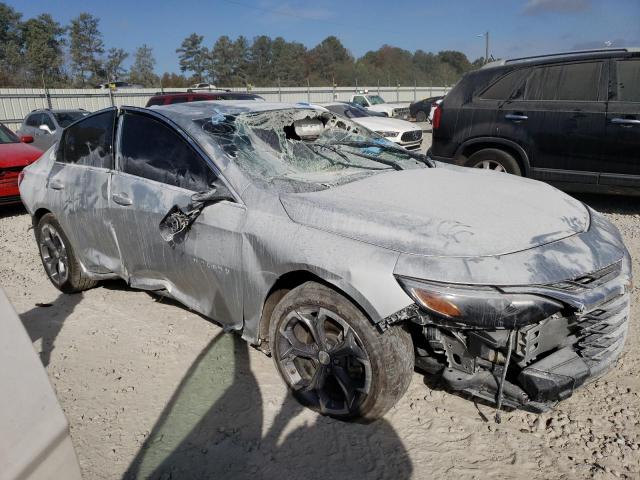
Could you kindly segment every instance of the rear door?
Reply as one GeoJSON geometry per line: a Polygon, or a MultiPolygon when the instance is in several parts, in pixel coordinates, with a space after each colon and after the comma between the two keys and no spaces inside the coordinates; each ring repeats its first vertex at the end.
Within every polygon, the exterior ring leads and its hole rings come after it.
{"type": "Polygon", "coordinates": [[[55,209],[55,214],[72,243],[75,251],[86,268],[96,273],[121,273],[120,257],[108,216],[109,198],[109,188],[113,166],[113,143],[116,108],[111,108],[97,114],[89,116],[65,130],[59,144],[55,163],[48,178],[46,187],[55,209]]]}
{"type": "Polygon", "coordinates": [[[245,219],[246,208],[239,203],[225,200],[206,207],[180,242],[168,243],[161,237],[159,224],[174,205],[186,210],[195,192],[209,190],[213,182],[222,181],[214,168],[182,133],[164,122],[161,117],[138,111],[127,111],[119,120],[120,130],[117,159],[118,170],[112,184],[111,215],[129,282],[132,286],[149,290],[166,291],[173,297],[193,309],[226,325],[237,326],[242,325],[242,297],[241,268],[242,229],[245,219]]]}
{"type": "Polygon", "coordinates": [[[640,57],[612,60],[612,90],[606,117],[606,136],[600,180],[601,184],[615,186],[640,187],[640,57]]]}
{"type": "Polygon", "coordinates": [[[523,99],[503,104],[500,121],[505,136],[517,139],[527,152],[532,168],[533,176],[549,181],[576,183],[597,183],[603,146],[602,141],[605,130],[605,117],[607,86],[607,63],[604,59],[563,64],[539,66],[531,68],[525,84],[523,99]]]}

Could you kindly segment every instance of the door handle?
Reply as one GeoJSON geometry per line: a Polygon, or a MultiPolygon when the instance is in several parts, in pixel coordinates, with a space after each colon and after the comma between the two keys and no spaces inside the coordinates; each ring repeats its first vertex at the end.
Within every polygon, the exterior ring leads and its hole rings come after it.
{"type": "Polygon", "coordinates": [[[122,206],[128,206],[132,205],[132,201],[126,194],[122,193],[120,194],[112,194],[112,198],[114,202],[122,206]]]}
{"type": "Polygon", "coordinates": [[[511,120],[517,122],[528,120],[528,116],[518,113],[516,114],[507,114],[505,115],[505,119],[511,120]]]}
{"type": "Polygon", "coordinates": [[[56,179],[54,179],[49,182],[49,187],[54,190],[63,190],[64,188],[64,184],[60,181],[56,179]]]}
{"type": "Polygon", "coordinates": [[[613,124],[625,126],[640,125],[640,120],[636,119],[626,118],[620,118],[619,117],[611,119],[611,123],[613,124]]]}

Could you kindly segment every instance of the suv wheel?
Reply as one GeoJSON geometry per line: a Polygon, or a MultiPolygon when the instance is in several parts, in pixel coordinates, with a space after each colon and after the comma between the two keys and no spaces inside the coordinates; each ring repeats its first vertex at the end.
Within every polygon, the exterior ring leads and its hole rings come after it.
{"type": "Polygon", "coordinates": [[[427,121],[427,115],[424,111],[420,110],[416,113],[416,122],[423,122],[427,121]]]}
{"type": "Polygon", "coordinates": [[[491,148],[487,148],[478,151],[471,155],[465,165],[469,167],[486,169],[513,174],[518,176],[522,175],[521,169],[516,160],[513,156],[503,150],[491,148]]]}
{"type": "Polygon", "coordinates": [[[50,213],[43,216],[39,221],[35,231],[36,238],[44,268],[50,280],[56,288],[65,293],[74,293],[94,287],[98,283],[86,277],[83,272],[68,239],[54,215],[50,213]]]}
{"type": "Polygon", "coordinates": [[[274,310],[271,320],[269,337],[273,358],[279,372],[300,403],[322,414],[341,419],[357,419],[372,420],[380,417],[400,399],[407,389],[411,379],[414,365],[414,352],[411,338],[408,332],[398,326],[391,327],[383,333],[379,332],[355,305],[336,291],[316,282],[307,282],[286,294],[274,310]]]}

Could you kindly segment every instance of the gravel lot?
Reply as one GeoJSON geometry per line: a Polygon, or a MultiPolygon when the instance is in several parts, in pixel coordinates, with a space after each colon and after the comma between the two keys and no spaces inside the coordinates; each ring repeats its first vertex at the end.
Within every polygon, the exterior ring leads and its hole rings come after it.
{"type": "MultiPolygon", "coordinates": [[[[383,420],[369,425],[347,424],[324,418],[299,407],[287,394],[271,360],[207,320],[171,302],[129,288],[122,282],[110,282],[78,295],[61,295],[47,280],[39,260],[28,215],[21,208],[3,208],[0,212],[0,282],[17,310],[40,355],[70,423],[72,437],[85,479],[148,478],[329,478],[505,478],[552,479],[569,478],[640,478],[640,422],[638,320],[634,314],[626,348],[615,369],[542,416],[517,411],[504,414],[500,425],[494,423],[492,408],[426,385],[423,375],[415,374],[407,395],[383,420]]],[[[580,199],[605,213],[620,229],[633,256],[635,272],[640,270],[640,199],[580,195],[580,199]]],[[[638,288],[633,289],[633,312],[638,303],[638,288]]]]}

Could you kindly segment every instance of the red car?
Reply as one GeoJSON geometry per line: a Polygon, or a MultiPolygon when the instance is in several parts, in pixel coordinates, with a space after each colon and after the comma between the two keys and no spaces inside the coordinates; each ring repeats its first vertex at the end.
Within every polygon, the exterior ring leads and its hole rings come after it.
{"type": "Polygon", "coordinates": [[[0,124],[0,205],[19,203],[21,202],[18,188],[18,177],[23,168],[37,160],[42,155],[42,151],[28,144],[33,142],[33,137],[29,136],[18,137],[4,125],[0,124]]]}
{"type": "Polygon", "coordinates": [[[240,92],[213,91],[215,92],[184,92],[159,94],[150,98],[145,107],[150,107],[156,105],[168,105],[172,104],[190,102],[212,100],[249,100],[264,101],[265,99],[259,95],[248,93],[240,92]]]}

